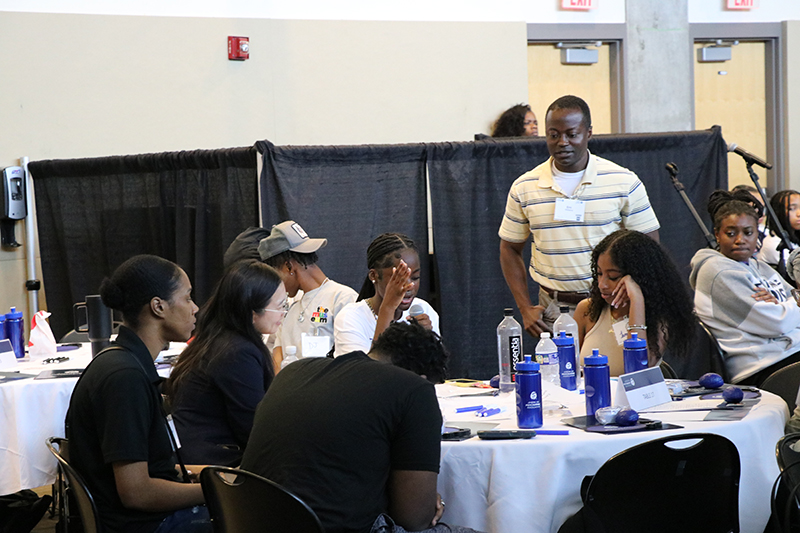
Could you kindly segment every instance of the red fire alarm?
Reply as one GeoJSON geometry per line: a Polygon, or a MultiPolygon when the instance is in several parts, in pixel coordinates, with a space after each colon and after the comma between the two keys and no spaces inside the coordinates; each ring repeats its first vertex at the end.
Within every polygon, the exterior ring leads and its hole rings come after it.
{"type": "Polygon", "coordinates": [[[249,59],[249,37],[228,36],[228,54],[229,60],[245,60],[249,59]]]}

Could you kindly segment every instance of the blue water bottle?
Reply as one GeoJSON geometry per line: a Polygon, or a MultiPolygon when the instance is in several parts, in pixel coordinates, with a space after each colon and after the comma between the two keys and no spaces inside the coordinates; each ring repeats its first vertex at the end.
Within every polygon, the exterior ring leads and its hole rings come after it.
{"type": "Polygon", "coordinates": [[[552,338],[557,347],[560,369],[560,384],[562,388],[573,391],[577,389],[576,376],[576,362],[575,343],[572,335],[567,335],[565,331],[561,331],[558,335],[552,338]]]}
{"type": "Polygon", "coordinates": [[[526,354],[522,362],[517,363],[515,380],[518,427],[525,429],[533,429],[541,427],[543,423],[541,377],[538,363],[532,361],[530,355],[526,354]]]}
{"type": "Polygon", "coordinates": [[[23,318],[23,313],[16,311],[16,307],[11,307],[10,312],[6,314],[5,328],[6,336],[11,342],[16,358],[20,359],[25,357],[24,327],[23,318]]]}
{"type": "Polygon", "coordinates": [[[631,333],[631,338],[625,340],[623,344],[624,373],[630,373],[648,368],[648,357],[647,344],[645,339],[638,339],[638,333],[631,333]]]}
{"type": "Polygon", "coordinates": [[[610,378],[610,370],[608,364],[608,358],[603,355],[599,355],[599,349],[592,349],[592,355],[584,358],[585,389],[586,403],[586,414],[593,417],[598,408],[609,407],[611,403],[610,378]]]}
{"type": "Polygon", "coordinates": [[[0,340],[8,339],[7,338],[5,327],[6,315],[4,314],[0,314],[0,340]]]}

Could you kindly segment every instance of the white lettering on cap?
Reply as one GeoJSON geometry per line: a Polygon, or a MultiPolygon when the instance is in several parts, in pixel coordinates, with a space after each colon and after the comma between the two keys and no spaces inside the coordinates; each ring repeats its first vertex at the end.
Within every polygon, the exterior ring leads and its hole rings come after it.
{"type": "Polygon", "coordinates": [[[303,229],[298,223],[294,223],[291,227],[302,239],[307,239],[309,238],[307,234],[303,229]]]}

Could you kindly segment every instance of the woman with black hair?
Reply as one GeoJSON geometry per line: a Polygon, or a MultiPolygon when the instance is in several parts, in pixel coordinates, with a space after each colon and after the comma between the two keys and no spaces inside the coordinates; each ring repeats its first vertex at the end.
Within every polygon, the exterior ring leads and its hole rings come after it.
{"type": "Polygon", "coordinates": [[[416,297],[420,283],[420,263],[418,251],[413,241],[408,236],[398,233],[384,233],[376,238],[368,247],[367,260],[369,271],[356,302],[345,306],[340,312],[334,325],[335,356],[357,351],[369,352],[373,342],[391,323],[400,320],[413,320],[422,326],[439,334],[439,317],[435,310],[425,301],[416,297]]]}
{"type": "Polygon", "coordinates": [[[494,125],[492,133],[493,138],[513,137],[534,136],[538,136],[538,122],[529,105],[519,104],[510,108],[501,114],[494,125]]]}
{"type": "Polygon", "coordinates": [[[696,318],[693,312],[691,298],[674,264],[665,250],[660,244],[645,234],[629,230],[618,230],[604,238],[593,250],[591,264],[593,278],[590,297],[578,303],[574,316],[578,325],[578,332],[581,349],[581,358],[590,355],[595,347],[608,357],[612,376],[624,373],[623,342],[634,333],[647,342],[649,366],[657,366],[667,349],[678,358],[687,353],[695,331],[696,318]]]}
{"type": "Polygon", "coordinates": [[[728,191],[713,192],[709,200],[708,211],[713,220],[718,250],[702,249],[697,252],[691,262],[690,284],[695,291],[695,310],[697,315],[710,329],[725,352],[726,366],[733,382],[759,386],[767,376],[776,370],[800,359],[800,309],[790,297],[791,288],[776,271],[764,262],[754,258],[758,234],[757,223],[760,213],[753,205],[738,199],[728,191]]]}
{"type": "Polygon", "coordinates": [[[230,265],[202,310],[195,337],[179,357],[170,375],[166,389],[171,398],[173,415],[182,445],[181,451],[187,463],[226,465],[239,465],[252,427],[255,410],[274,378],[272,360],[261,335],[275,333],[286,313],[287,294],[278,271],[258,260],[243,260],[230,265]]]}
{"type": "MultiPolygon", "coordinates": [[[[793,190],[784,190],[777,193],[770,198],[770,204],[776,215],[779,224],[786,232],[793,247],[800,245],[800,192],[793,190]]],[[[792,249],[787,249],[780,237],[776,228],[770,226],[774,224],[768,223],[769,233],[763,240],[759,258],[777,270],[790,282],[786,274],[786,267],[788,256],[792,249]]]]}
{"type": "Polygon", "coordinates": [[[100,293],[104,305],[122,313],[123,321],[117,338],[87,366],[73,391],[65,423],[70,452],[70,463],[84,479],[94,499],[103,530],[111,532],[166,533],[211,533],[212,529],[200,484],[181,479],[176,469],[176,459],[158,385],[160,380],[153,363],[160,351],[172,341],[187,341],[194,330],[197,308],[191,297],[192,286],[185,272],[173,262],[151,255],[138,255],[124,262],[101,284],[100,293]]]}

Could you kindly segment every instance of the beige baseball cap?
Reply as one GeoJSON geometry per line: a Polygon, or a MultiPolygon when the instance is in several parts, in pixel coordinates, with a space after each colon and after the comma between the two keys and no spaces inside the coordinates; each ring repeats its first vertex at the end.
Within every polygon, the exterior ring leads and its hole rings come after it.
{"type": "Polygon", "coordinates": [[[270,235],[259,242],[258,251],[262,261],[279,254],[287,251],[291,251],[299,253],[312,253],[323,247],[327,244],[327,239],[314,239],[310,238],[302,227],[294,221],[290,220],[273,226],[270,235]]]}

